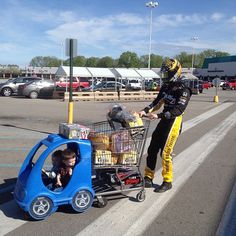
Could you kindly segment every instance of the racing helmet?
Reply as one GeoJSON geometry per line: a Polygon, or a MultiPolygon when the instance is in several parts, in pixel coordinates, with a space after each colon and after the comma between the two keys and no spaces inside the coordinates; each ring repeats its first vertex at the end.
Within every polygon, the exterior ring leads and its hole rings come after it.
{"type": "Polygon", "coordinates": [[[167,60],[163,61],[160,72],[161,74],[161,78],[163,82],[164,83],[168,83],[173,82],[179,79],[182,72],[182,68],[180,62],[178,60],[174,59],[165,59],[167,60]]]}

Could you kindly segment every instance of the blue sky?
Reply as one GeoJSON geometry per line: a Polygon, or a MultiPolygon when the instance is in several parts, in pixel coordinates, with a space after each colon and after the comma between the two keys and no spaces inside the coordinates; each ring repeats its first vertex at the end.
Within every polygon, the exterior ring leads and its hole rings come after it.
{"type": "MultiPolygon", "coordinates": [[[[144,7],[147,1],[139,0],[22,0],[1,0],[0,17],[1,15],[0,28],[0,64],[17,64],[21,66],[27,66],[32,58],[36,56],[54,56],[65,59],[64,46],[66,38],[76,38],[78,41],[78,54],[86,57],[95,56],[101,57],[106,56],[110,56],[117,59],[121,53],[125,51],[133,51],[140,55],[148,54],[149,44],[150,8],[144,7]]],[[[158,0],[159,6],[153,9],[152,46],[152,53],[167,56],[173,56],[182,51],[192,53],[194,47],[195,53],[207,49],[212,49],[229,52],[232,56],[236,54],[236,0],[158,0]],[[199,37],[197,41],[190,40],[195,36],[199,37]]]]}

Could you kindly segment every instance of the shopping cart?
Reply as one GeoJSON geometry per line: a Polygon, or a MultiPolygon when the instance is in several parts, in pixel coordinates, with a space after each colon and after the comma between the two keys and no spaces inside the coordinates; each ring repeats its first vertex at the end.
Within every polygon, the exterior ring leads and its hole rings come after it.
{"type": "Polygon", "coordinates": [[[144,180],[140,170],[140,166],[150,121],[151,120],[143,120],[143,126],[133,127],[122,127],[118,129],[113,128],[119,126],[113,125],[108,121],[99,122],[89,125],[90,131],[89,139],[91,140],[93,149],[93,171],[94,169],[93,187],[97,200],[97,207],[105,207],[107,203],[107,196],[111,196],[115,194],[123,194],[124,192],[137,191],[136,199],[139,203],[145,200],[144,180]]]}

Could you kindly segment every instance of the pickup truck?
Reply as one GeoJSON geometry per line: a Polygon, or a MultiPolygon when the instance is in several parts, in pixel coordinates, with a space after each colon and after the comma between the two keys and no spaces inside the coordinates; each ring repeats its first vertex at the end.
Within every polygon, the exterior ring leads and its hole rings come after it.
{"type": "MultiPolygon", "coordinates": [[[[72,87],[74,91],[80,91],[81,89],[88,88],[90,85],[88,79],[86,78],[73,77],[72,80],[72,87]]],[[[55,84],[57,87],[64,88],[68,87],[69,88],[70,83],[70,79],[68,78],[58,78],[55,80],[55,84]]]]}

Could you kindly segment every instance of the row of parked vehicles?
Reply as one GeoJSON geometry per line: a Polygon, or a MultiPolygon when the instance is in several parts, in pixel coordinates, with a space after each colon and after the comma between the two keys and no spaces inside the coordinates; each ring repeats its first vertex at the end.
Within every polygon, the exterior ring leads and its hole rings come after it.
{"type": "MultiPolygon", "coordinates": [[[[0,83],[0,94],[3,96],[10,96],[14,94],[21,96],[25,96],[34,99],[38,97],[51,97],[54,90],[65,91],[69,90],[69,86],[70,80],[67,78],[58,78],[54,80],[45,79],[37,77],[19,77],[10,79],[4,83],[0,83]]],[[[112,80],[108,80],[96,81],[92,82],[85,78],[72,77],[72,85],[73,91],[103,91],[103,92],[107,91],[130,90],[142,90],[142,84],[140,80],[133,79],[129,80],[112,80]]],[[[145,90],[156,90],[160,87],[158,82],[154,82],[157,86],[150,86],[153,84],[153,80],[149,80],[145,82],[145,90]]]]}
{"type": "MultiPolygon", "coordinates": [[[[6,82],[0,84],[0,94],[3,96],[10,96],[14,94],[28,97],[34,99],[40,97],[52,97],[52,95],[54,90],[64,91],[68,90],[69,84],[69,78],[58,78],[54,80],[45,79],[37,77],[19,77],[10,79],[6,82]]],[[[86,92],[93,91],[100,91],[104,92],[111,91],[128,90],[128,91],[145,89],[147,91],[158,91],[160,88],[161,81],[157,79],[153,80],[154,79],[145,80],[145,83],[143,83],[138,79],[116,80],[112,80],[90,81],[86,78],[72,77],[72,85],[73,91],[82,91],[86,92]]],[[[194,79],[185,79],[184,81],[187,86],[191,88],[193,94],[197,94],[202,93],[204,89],[208,89],[213,86],[211,82],[194,79]]],[[[228,89],[235,90],[236,88],[236,79],[235,79],[224,82],[223,80],[220,85],[224,91],[228,89]]]]}

